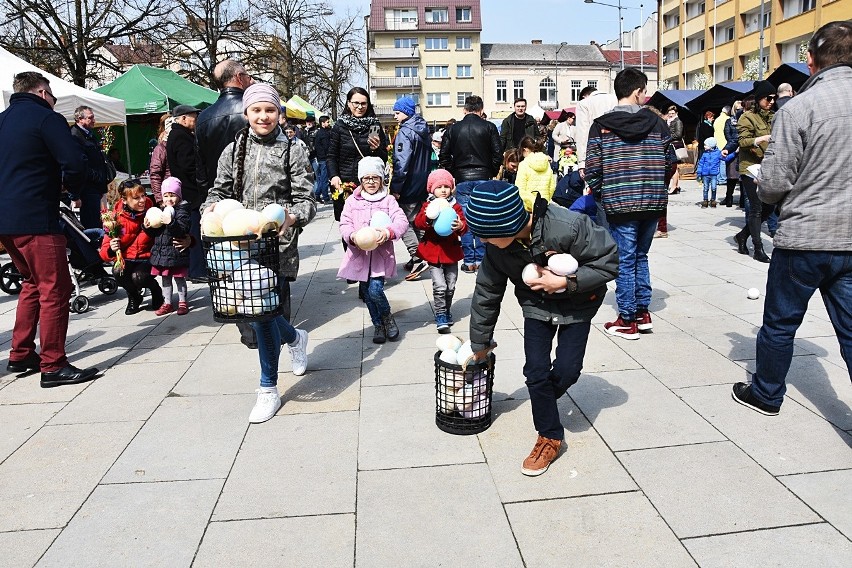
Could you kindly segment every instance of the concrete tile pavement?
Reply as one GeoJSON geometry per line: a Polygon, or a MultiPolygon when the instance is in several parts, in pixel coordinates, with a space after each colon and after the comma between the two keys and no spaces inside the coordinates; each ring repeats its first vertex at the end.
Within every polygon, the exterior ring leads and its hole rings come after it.
{"type": "MultiPolygon", "coordinates": [[[[553,566],[571,557],[580,566],[852,566],[852,498],[847,488],[852,475],[852,386],[820,299],[815,297],[797,340],[788,396],[779,417],[763,417],[731,402],[730,383],[745,379],[754,364],[754,336],[761,322],[762,300],[747,300],[747,288],[765,290],[766,266],[736,253],[732,235],[743,223],[741,209],[699,209],[697,184],[684,182],[685,192],[671,198],[669,239],[655,239],[651,252],[655,332],[632,343],[606,335],[601,325],[615,316],[613,293],[595,318],[581,379],[560,402],[567,449],[543,477],[525,478],[518,469],[535,439],[523,376],[523,319],[510,290],[498,323],[493,426],[481,435],[457,438],[434,426],[433,326],[430,281],[390,281],[387,291],[404,336],[400,342],[372,345],[372,325],[354,286],[335,280],[342,249],[328,205],[302,235],[301,276],[292,286],[294,321],[311,332],[308,374],[294,378],[286,351],[281,357],[280,384],[284,406],[269,423],[247,424],[259,368],[256,354],[240,345],[236,328],[213,323],[205,288],[191,285],[191,314],[158,318],[149,311],[125,317],[123,292],[109,298],[92,291],[92,310],[71,317],[68,352],[75,363],[100,365],[106,372],[97,382],[71,387],[41,390],[37,376],[0,378],[0,566],[385,566],[487,565],[492,566],[553,566]]],[[[465,339],[474,276],[461,273],[454,306],[455,331],[465,339]]],[[[0,366],[6,366],[16,299],[0,297],[0,366]]]]}

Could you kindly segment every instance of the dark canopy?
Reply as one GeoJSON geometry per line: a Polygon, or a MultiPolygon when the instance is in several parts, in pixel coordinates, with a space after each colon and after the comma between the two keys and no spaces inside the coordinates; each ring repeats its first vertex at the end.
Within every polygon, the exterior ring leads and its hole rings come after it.
{"type": "Polygon", "coordinates": [[[805,63],[785,63],[781,65],[766,78],[769,82],[777,87],[783,83],[788,83],[792,86],[794,90],[798,91],[810,75],[808,67],[805,63]]]}
{"type": "Polygon", "coordinates": [[[705,91],[700,90],[662,90],[654,93],[646,102],[646,104],[654,107],[664,113],[668,106],[675,105],[681,108],[686,108],[687,103],[705,91]]]}
{"type": "Polygon", "coordinates": [[[741,99],[753,89],[753,81],[735,81],[715,85],[705,92],[685,104],[695,114],[699,116],[706,110],[718,110],[724,106],[732,104],[736,99],[741,99]]]}

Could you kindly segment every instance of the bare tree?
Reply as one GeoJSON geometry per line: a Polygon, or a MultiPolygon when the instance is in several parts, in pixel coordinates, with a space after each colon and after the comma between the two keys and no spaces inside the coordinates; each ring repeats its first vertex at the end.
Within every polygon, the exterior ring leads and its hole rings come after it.
{"type": "Polygon", "coordinates": [[[92,72],[100,65],[115,69],[116,65],[101,52],[102,47],[115,40],[128,39],[135,35],[151,34],[156,30],[166,12],[166,8],[160,0],[4,0],[4,33],[0,34],[0,42],[8,50],[39,66],[60,76],[67,76],[75,84],[84,86],[87,79],[99,79],[92,72]]]}

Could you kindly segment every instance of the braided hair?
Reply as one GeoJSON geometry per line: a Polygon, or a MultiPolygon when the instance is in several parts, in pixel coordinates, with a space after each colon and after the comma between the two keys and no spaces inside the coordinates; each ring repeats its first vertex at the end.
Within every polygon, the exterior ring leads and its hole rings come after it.
{"type": "Polygon", "coordinates": [[[245,157],[249,135],[249,127],[247,126],[237,134],[236,143],[236,150],[234,176],[234,188],[235,200],[243,202],[244,180],[244,167],[245,157]]]}

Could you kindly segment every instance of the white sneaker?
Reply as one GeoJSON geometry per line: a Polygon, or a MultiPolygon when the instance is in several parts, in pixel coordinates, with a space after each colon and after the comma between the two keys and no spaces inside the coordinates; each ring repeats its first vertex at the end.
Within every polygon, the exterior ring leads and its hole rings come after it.
{"type": "Polygon", "coordinates": [[[272,418],[282,406],[279,393],[276,387],[274,391],[266,391],[262,389],[257,389],[258,398],[254,407],[251,412],[249,419],[249,423],[262,423],[272,418]]]}
{"type": "Polygon", "coordinates": [[[306,330],[296,329],[297,337],[296,346],[288,345],[292,362],[292,373],[297,376],[300,376],[305,374],[307,366],[307,354],[308,334],[306,330]]]}

